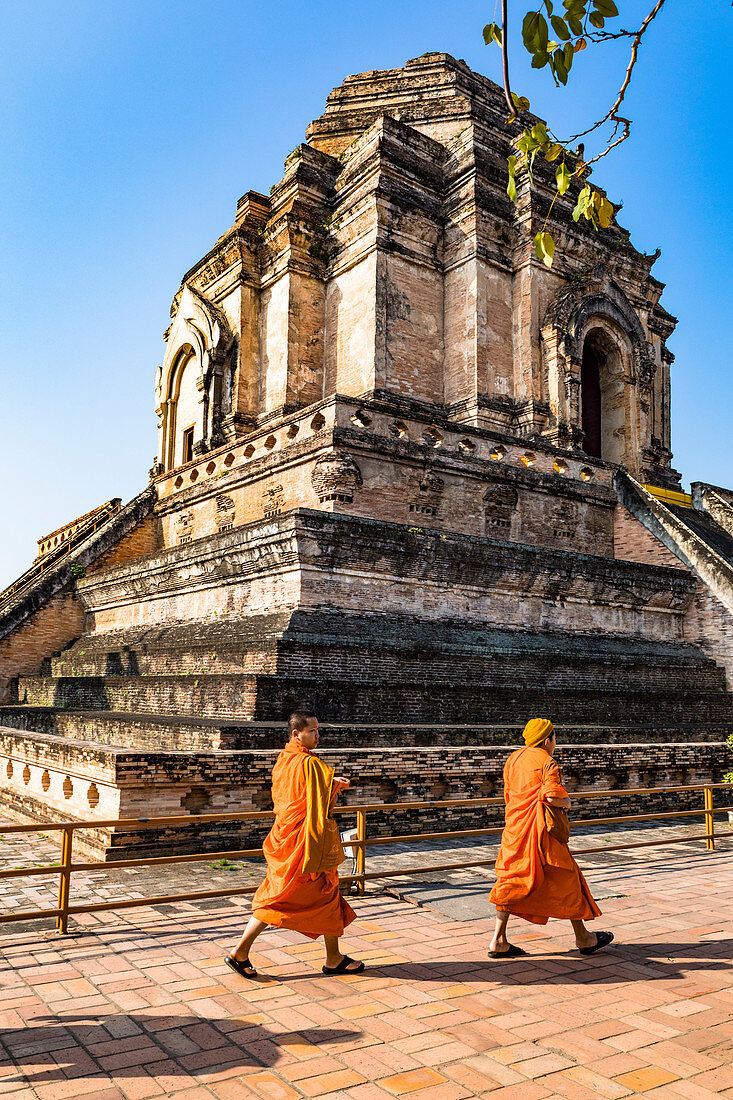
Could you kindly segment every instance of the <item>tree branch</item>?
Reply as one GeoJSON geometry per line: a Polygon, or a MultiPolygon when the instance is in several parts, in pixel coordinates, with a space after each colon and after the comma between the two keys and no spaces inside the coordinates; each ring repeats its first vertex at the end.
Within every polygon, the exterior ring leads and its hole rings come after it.
{"type": "MultiPolygon", "coordinates": [[[[656,4],[646,17],[638,31],[634,33],[630,58],[622,84],[615,101],[605,116],[587,129],[569,137],[566,144],[570,143],[595,131],[607,121],[614,121],[624,126],[624,133],[622,137],[610,144],[607,150],[593,159],[594,161],[598,159],[629,136],[631,124],[629,120],[620,117],[616,113],[622,102],[628,89],[633,71],[637,61],[638,49],[644,34],[653,20],[664,5],[665,0],[657,0],[656,4]]],[[[585,163],[593,163],[589,161],[585,163]]]]}
{"type": "Polygon", "coordinates": [[[501,48],[502,56],[503,78],[503,85],[506,102],[510,113],[510,117],[514,119],[519,118],[518,113],[513,101],[511,91],[509,73],[509,64],[507,38],[508,38],[508,0],[502,0],[501,6],[502,22],[501,48]]]}

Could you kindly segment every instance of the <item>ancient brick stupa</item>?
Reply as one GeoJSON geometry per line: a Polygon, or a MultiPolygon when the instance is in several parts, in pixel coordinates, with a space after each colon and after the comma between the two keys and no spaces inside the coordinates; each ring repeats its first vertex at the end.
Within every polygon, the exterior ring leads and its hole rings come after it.
{"type": "Polygon", "coordinates": [[[577,188],[553,204],[548,224],[559,245],[551,271],[536,260],[531,241],[551,205],[552,165],[539,164],[533,192],[521,178],[516,209],[505,196],[511,136],[499,87],[446,54],[427,54],[400,69],[354,75],[333,91],[268,197],[250,191],[238,202],[234,224],[184,277],[175,297],[155,389],[161,439],[149,486],[126,507],[108,506],[42,540],[42,555],[0,602],[2,812],[39,819],[190,813],[191,829],[169,834],[89,833],[87,847],[111,856],[141,847],[220,843],[223,831],[195,825],[197,812],[266,807],[269,769],[283,738],[283,717],[297,700],[315,706],[325,727],[324,747],[355,780],[350,797],[363,801],[493,793],[507,752],[528,715],[549,714],[559,725],[566,773],[574,786],[614,788],[720,777],[731,716],[733,495],[701,483],[682,494],[670,451],[670,337],[676,321],[660,304],[661,285],[651,273],[655,257],[638,252],[617,222],[600,232],[571,219],[577,188]]]}

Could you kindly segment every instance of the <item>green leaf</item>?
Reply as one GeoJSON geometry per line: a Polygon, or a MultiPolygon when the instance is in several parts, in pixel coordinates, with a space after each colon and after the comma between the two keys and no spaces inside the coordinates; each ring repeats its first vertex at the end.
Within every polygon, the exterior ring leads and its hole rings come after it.
{"type": "Polygon", "coordinates": [[[570,186],[571,178],[571,174],[566,165],[564,159],[558,166],[555,173],[557,186],[559,192],[562,196],[566,193],[570,186]]]}
{"type": "Polygon", "coordinates": [[[532,53],[539,44],[539,23],[540,15],[536,12],[527,12],[524,18],[522,28],[522,36],[524,44],[528,52],[532,53]]]}
{"type": "Polygon", "coordinates": [[[547,266],[551,268],[555,250],[555,244],[551,235],[545,231],[541,231],[536,234],[533,242],[536,255],[547,266]]]}
{"type": "Polygon", "coordinates": [[[524,96],[518,96],[516,93],[512,92],[512,100],[515,107],[518,111],[530,110],[530,102],[528,98],[524,96]]]}
{"type": "Polygon", "coordinates": [[[484,43],[489,44],[494,41],[500,46],[502,42],[502,28],[495,23],[491,22],[485,26],[483,31],[484,43]]]}
{"type": "Polygon", "coordinates": [[[557,159],[557,158],[563,150],[562,145],[555,143],[550,145],[548,149],[544,153],[546,160],[551,162],[557,159]]]}
{"type": "Polygon", "coordinates": [[[618,16],[619,12],[614,0],[593,0],[594,8],[603,16],[607,18],[618,16]]]}
{"type": "Polygon", "coordinates": [[[575,13],[568,12],[567,21],[573,34],[577,37],[583,35],[583,25],[581,20],[575,13]]]}
{"type": "Polygon", "coordinates": [[[531,128],[531,136],[538,145],[544,145],[549,142],[549,138],[547,132],[545,123],[539,121],[531,128]]]}
{"type": "Polygon", "coordinates": [[[551,17],[554,9],[553,5],[552,0],[544,0],[546,10],[551,17]]]}
{"type": "Polygon", "coordinates": [[[509,177],[507,188],[507,194],[511,201],[515,204],[517,195],[516,188],[515,178],[516,168],[516,157],[512,155],[507,158],[509,177]]]}
{"type": "Polygon", "coordinates": [[[565,42],[569,40],[571,36],[570,32],[564,19],[561,17],[552,15],[551,20],[552,26],[554,31],[561,40],[565,42]]]}
{"type": "Polygon", "coordinates": [[[547,23],[543,15],[538,12],[527,12],[523,21],[522,33],[524,45],[528,52],[535,55],[546,52],[549,36],[547,23]]]}
{"type": "Polygon", "coordinates": [[[549,53],[543,52],[538,52],[533,55],[531,63],[531,67],[538,69],[545,67],[551,59],[549,53]]]}
{"type": "Polygon", "coordinates": [[[567,83],[568,75],[567,67],[565,63],[564,54],[564,50],[558,48],[553,55],[553,70],[558,80],[564,85],[567,83]]]}
{"type": "Polygon", "coordinates": [[[589,22],[595,27],[599,29],[603,28],[605,24],[605,20],[603,16],[599,13],[594,11],[589,16],[589,22]]]}

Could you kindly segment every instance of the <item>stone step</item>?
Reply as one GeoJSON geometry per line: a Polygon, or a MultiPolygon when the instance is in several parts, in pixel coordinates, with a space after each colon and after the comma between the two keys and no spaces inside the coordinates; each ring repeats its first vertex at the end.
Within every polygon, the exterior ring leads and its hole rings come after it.
{"type": "Polygon", "coordinates": [[[111,652],[52,658],[42,669],[44,675],[57,679],[110,679],[135,676],[152,677],[242,676],[263,675],[303,676],[315,667],[331,677],[355,679],[370,675],[401,682],[424,678],[427,673],[439,680],[461,679],[503,688],[522,687],[529,681],[539,681],[548,688],[585,687],[594,690],[599,684],[608,689],[664,690],[693,680],[699,689],[724,691],[726,687],[724,670],[711,661],[697,663],[660,657],[655,661],[641,661],[635,656],[618,657],[536,658],[525,655],[464,654],[459,657],[433,653],[410,655],[380,654],[350,649],[337,654],[332,647],[319,653],[298,646],[251,653],[198,653],[192,650],[182,654],[161,653],[111,652]]]}
{"type": "MultiPolygon", "coordinates": [[[[0,724],[13,729],[106,745],[156,751],[280,750],[287,738],[284,722],[235,721],[227,718],[185,717],[181,715],[64,709],[30,706],[0,707],[0,724]]],[[[378,748],[395,749],[454,747],[499,747],[508,751],[522,744],[521,733],[524,723],[462,724],[324,723],[320,725],[324,751],[343,749],[354,751],[378,748]]],[[[637,725],[560,724],[556,726],[559,745],[616,745],[724,743],[733,730],[733,722],[718,724],[637,725]]]]}
{"type": "Polygon", "coordinates": [[[698,687],[725,690],[724,671],[693,645],[656,642],[624,636],[491,629],[458,621],[414,622],[410,617],[350,615],[319,612],[233,617],[213,621],[134,629],[110,634],[88,635],[46,662],[43,673],[61,677],[278,674],[288,676],[310,675],[314,668],[331,679],[358,679],[366,675],[403,681],[432,677],[438,680],[471,678],[487,684],[518,686],[535,679],[550,687],[576,684],[662,688],[693,675],[698,687]]]}
{"type": "Polygon", "coordinates": [[[25,705],[70,709],[240,719],[284,719],[297,703],[305,701],[326,721],[391,722],[416,722],[420,724],[443,719],[451,724],[481,721],[522,723],[529,713],[549,714],[555,721],[616,724],[650,722],[667,724],[725,722],[733,718],[733,696],[723,691],[701,690],[695,678],[669,685],[663,689],[577,685],[558,687],[530,681],[512,687],[498,686],[461,677],[454,681],[434,680],[427,675],[422,680],[363,679],[358,682],[323,677],[245,676],[149,676],[87,677],[25,677],[18,679],[16,702],[25,705]]]}

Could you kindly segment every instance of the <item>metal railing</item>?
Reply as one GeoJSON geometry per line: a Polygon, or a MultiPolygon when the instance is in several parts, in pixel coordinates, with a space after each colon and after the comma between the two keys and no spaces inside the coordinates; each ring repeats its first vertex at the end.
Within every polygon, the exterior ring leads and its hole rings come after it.
{"type": "MultiPolygon", "coordinates": [[[[240,896],[255,893],[256,886],[238,887],[71,905],[72,874],[80,872],[111,872],[118,869],[175,865],[217,859],[244,859],[262,855],[262,847],[116,860],[109,862],[73,862],[73,833],[90,829],[145,829],[207,823],[261,820],[274,817],[273,811],[245,811],[237,813],[170,816],[155,818],[98,820],[58,823],[2,825],[2,834],[62,832],[59,864],[0,871],[0,880],[34,876],[58,875],[58,903],[55,909],[21,911],[0,916],[0,924],[55,917],[58,932],[67,933],[69,917],[81,914],[176,902],[240,896]]],[[[343,877],[344,884],[356,885],[360,893],[364,892],[366,882],[370,880],[464,869],[493,865],[495,858],[425,865],[414,867],[366,872],[367,848],[391,844],[486,836],[500,834],[504,826],[367,837],[367,814],[430,808],[453,809],[504,804],[501,797],[487,798],[364,804],[336,807],[334,812],[340,816],[356,816],[356,838],[345,843],[345,847],[355,850],[355,872],[343,877]]],[[[705,833],[572,850],[578,856],[705,840],[707,851],[714,852],[716,839],[733,836],[733,830],[715,831],[715,816],[733,811],[733,805],[714,808],[713,791],[722,789],[731,790],[725,783],[682,786],[572,792],[573,800],[583,800],[703,791],[702,809],[664,811],[656,813],[573,819],[572,827],[606,825],[700,817],[704,818],[705,833]]]]}

